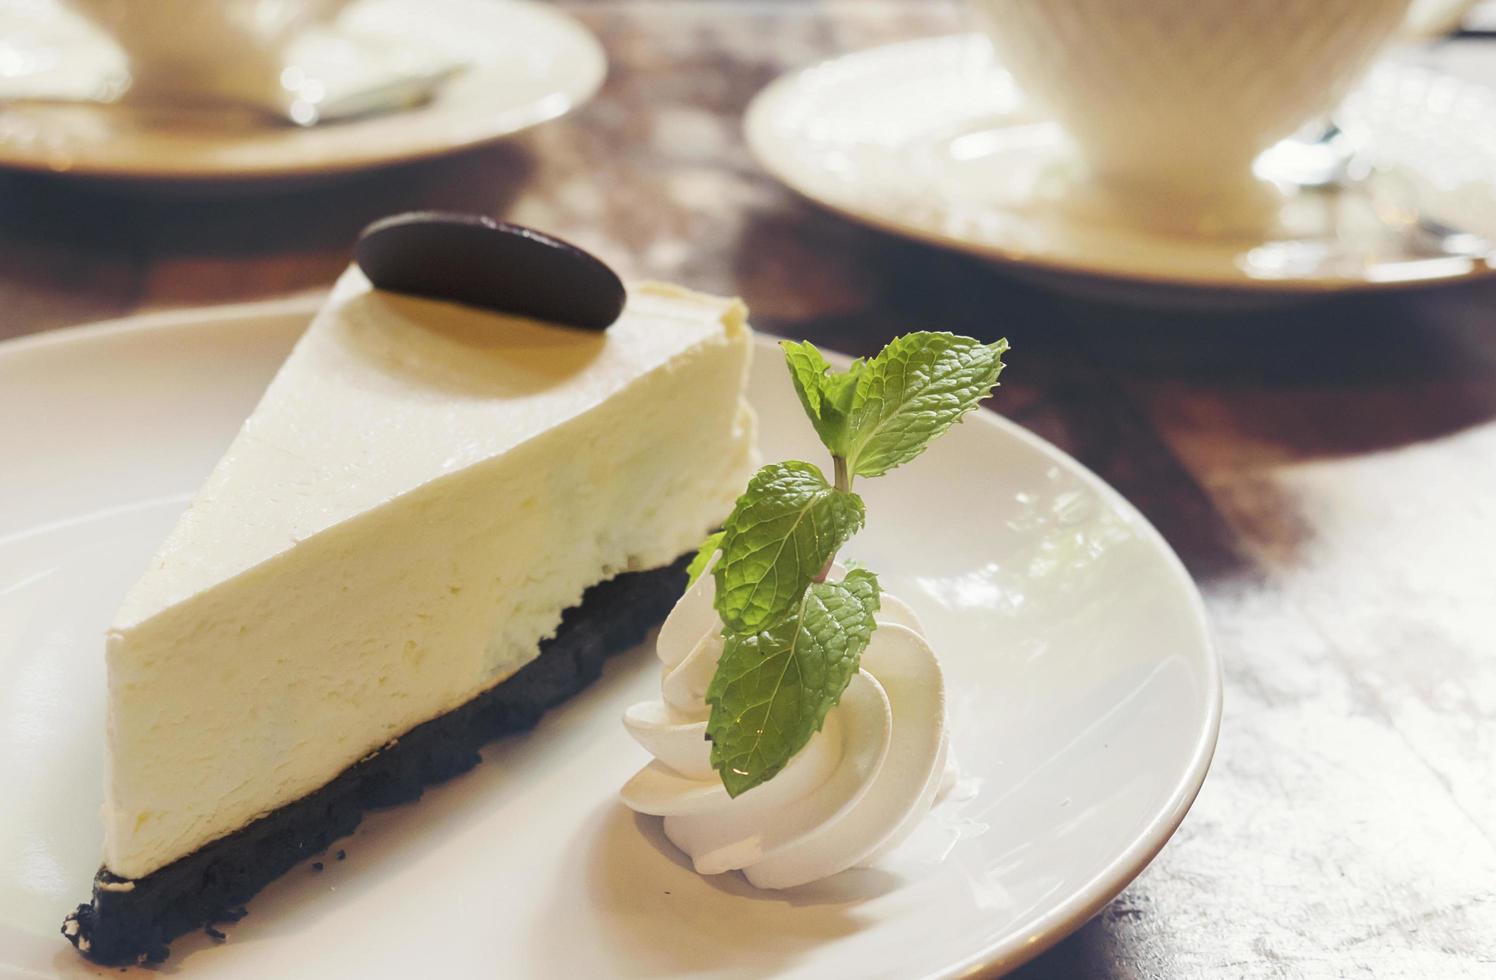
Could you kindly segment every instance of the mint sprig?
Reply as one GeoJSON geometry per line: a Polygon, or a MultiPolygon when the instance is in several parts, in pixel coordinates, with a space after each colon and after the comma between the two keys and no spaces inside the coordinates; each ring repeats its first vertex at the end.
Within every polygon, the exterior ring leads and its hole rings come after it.
{"type": "Polygon", "coordinates": [[[861,568],[850,569],[840,582],[825,581],[837,552],[865,522],[864,504],[851,487],[855,477],[876,477],[910,461],[989,395],[997,383],[1008,342],[986,343],[947,333],[919,332],[898,337],[873,358],[837,373],[811,343],[782,342],[790,375],[809,420],[834,461],[834,481],[829,483],[818,466],[797,461],[769,464],[756,473],[721,530],[704,543],[688,569],[693,584],[720,551],[714,570],[716,610],[723,623],[724,650],[706,694],[711,761],[734,798],[776,775],[821,727],[855,673],[875,627],[880,593],[876,575],[861,568]]]}

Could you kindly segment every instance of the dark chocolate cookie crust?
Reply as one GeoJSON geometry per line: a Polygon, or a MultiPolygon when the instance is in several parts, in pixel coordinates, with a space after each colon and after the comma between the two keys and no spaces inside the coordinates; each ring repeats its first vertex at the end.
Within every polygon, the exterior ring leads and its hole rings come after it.
{"type": "Polygon", "coordinates": [[[494,738],[533,727],[545,711],[598,678],[605,658],[637,644],[667,613],[684,588],[684,560],[664,569],[624,574],[588,590],[579,605],[566,612],[556,636],[542,645],[540,656],[507,680],[460,707],[412,730],[392,745],[350,767],[324,787],[140,879],[125,882],[102,867],[96,876],[92,901],[68,915],[61,932],[91,961],[108,965],[160,961],[168,955],[168,942],[185,932],[240,917],[243,905],[269,882],[356,828],[366,810],[416,800],[426,787],[469,770],[481,760],[477,750],[494,738]]]}

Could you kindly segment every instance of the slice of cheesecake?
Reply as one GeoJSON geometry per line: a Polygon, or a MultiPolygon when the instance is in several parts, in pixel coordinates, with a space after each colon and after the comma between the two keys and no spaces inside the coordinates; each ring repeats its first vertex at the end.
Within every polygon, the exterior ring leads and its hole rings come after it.
{"type": "Polygon", "coordinates": [[[665,615],[685,584],[679,560],[725,517],[755,464],[752,414],[743,395],[752,342],[742,304],[656,284],[634,286],[619,319],[605,332],[591,332],[375,289],[356,267],[345,274],[194,501],[125,600],[107,636],[108,750],[103,862],[92,901],[70,916],[63,931],[86,955],[109,964],[162,956],[170,937],[226,916],[269,880],[355,826],[363,808],[418,796],[422,786],[472,766],[479,745],[498,734],[533,724],[540,711],[595,677],[604,655],[633,645],[665,615]]]}

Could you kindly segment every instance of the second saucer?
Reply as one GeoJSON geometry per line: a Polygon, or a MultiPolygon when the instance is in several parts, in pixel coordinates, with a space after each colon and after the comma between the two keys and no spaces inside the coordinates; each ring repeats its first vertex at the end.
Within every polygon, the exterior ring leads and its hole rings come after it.
{"type": "Polygon", "coordinates": [[[1374,69],[1337,116],[1375,151],[1377,163],[1396,179],[1395,207],[1368,188],[1281,194],[1259,232],[1187,230],[1167,220],[1154,220],[1091,191],[1070,164],[1061,127],[1029,104],[980,35],[961,35],[899,43],[840,57],[779,78],[756,97],[745,118],[748,143],[763,166],[791,188],[823,206],[882,229],[990,259],[1016,274],[1123,299],[1169,302],[1168,294],[1245,301],[1460,281],[1496,273],[1490,255],[1441,255],[1418,242],[1402,224],[1411,200],[1420,212],[1496,241],[1496,189],[1475,174],[1496,171],[1496,147],[1481,135],[1496,130],[1496,93],[1426,70],[1385,63],[1374,69]]]}

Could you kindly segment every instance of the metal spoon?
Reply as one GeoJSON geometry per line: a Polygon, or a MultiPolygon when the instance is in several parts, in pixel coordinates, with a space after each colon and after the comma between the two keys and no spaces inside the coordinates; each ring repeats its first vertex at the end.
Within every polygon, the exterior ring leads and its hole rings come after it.
{"type": "MultiPolygon", "coordinates": [[[[445,84],[465,69],[465,64],[450,64],[425,72],[409,73],[325,99],[316,85],[305,85],[299,90],[293,90],[293,97],[283,110],[262,103],[246,101],[226,101],[216,104],[277,123],[306,128],[353,120],[415,107],[430,101],[445,84]]],[[[0,105],[87,105],[108,106],[121,105],[128,90],[128,81],[101,83],[89,92],[60,92],[55,94],[33,91],[22,91],[9,94],[0,88],[0,105]]],[[[202,106],[193,106],[186,111],[201,111],[202,106]]]]}
{"type": "Polygon", "coordinates": [[[465,69],[463,64],[451,64],[428,71],[403,75],[328,99],[310,99],[298,93],[286,111],[285,118],[299,127],[308,128],[320,125],[351,120],[416,107],[430,101],[441,87],[465,69]]]}
{"type": "Polygon", "coordinates": [[[1423,257],[1456,257],[1486,259],[1496,256],[1496,246],[1482,235],[1444,223],[1428,215],[1416,204],[1416,190],[1407,179],[1372,164],[1335,122],[1327,120],[1312,139],[1293,138],[1271,149],[1259,162],[1259,175],[1306,191],[1330,194],[1354,194],[1363,197],[1378,220],[1402,240],[1412,255],[1423,257]]]}

